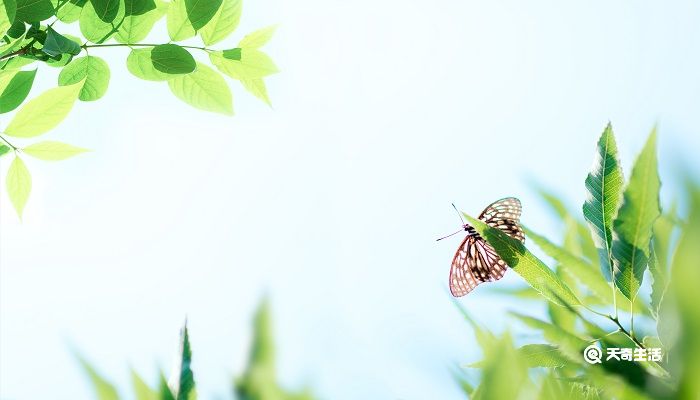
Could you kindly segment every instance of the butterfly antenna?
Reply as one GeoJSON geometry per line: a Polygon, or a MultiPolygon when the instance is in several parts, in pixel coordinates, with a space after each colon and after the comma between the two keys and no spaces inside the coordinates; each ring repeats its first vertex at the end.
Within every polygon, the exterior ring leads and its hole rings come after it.
{"type": "Polygon", "coordinates": [[[462,216],[462,215],[457,208],[453,202],[452,204],[453,208],[454,208],[458,215],[462,223],[462,225],[464,225],[466,224],[462,216]]]}
{"type": "Polygon", "coordinates": [[[448,238],[457,234],[463,231],[463,229],[461,229],[453,233],[443,237],[437,239],[436,241],[439,241],[448,238]]]}

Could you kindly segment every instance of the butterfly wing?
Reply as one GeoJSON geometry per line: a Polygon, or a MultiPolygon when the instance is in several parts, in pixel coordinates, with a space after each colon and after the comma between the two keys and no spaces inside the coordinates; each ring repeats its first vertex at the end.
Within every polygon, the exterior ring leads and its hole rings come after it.
{"type": "Polygon", "coordinates": [[[476,286],[482,282],[477,276],[472,273],[476,248],[475,245],[476,237],[470,235],[465,237],[455,253],[451,266],[449,278],[449,286],[451,293],[454,297],[460,297],[465,295],[472,291],[476,286]]]}
{"type": "Polygon", "coordinates": [[[478,218],[490,226],[501,230],[510,236],[524,242],[525,236],[523,231],[519,224],[519,219],[522,212],[521,202],[516,197],[508,197],[496,201],[485,208],[478,218]]]}

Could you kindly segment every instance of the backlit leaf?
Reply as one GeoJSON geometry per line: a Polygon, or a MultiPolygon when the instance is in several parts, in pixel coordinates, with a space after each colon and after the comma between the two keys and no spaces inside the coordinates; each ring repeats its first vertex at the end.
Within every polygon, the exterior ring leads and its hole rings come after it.
{"type": "Polygon", "coordinates": [[[634,164],[629,182],[624,192],[623,203],[614,222],[614,228],[613,255],[615,259],[615,277],[616,283],[622,293],[629,299],[634,299],[641,284],[650,254],[649,249],[654,223],[660,214],[659,196],[660,184],[658,173],[656,153],[656,133],[654,129],[634,164]]]}
{"type": "Polygon", "coordinates": [[[79,21],[81,32],[88,41],[99,44],[106,41],[116,34],[125,16],[125,6],[123,1],[119,1],[116,17],[113,22],[105,22],[99,17],[91,2],[85,4],[81,13],[79,21]]]}
{"type": "Polygon", "coordinates": [[[211,19],[199,32],[205,45],[209,46],[218,43],[230,35],[238,26],[240,20],[242,8],[242,0],[223,0],[223,2],[217,11],[211,19]]]}
{"type": "Polygon", "coordinates": [[[271,107],[271,102],[268,96],[267,89],[264,80],[261,78],[253,78],[251,79],[241,79],[240,81],[243,86],[247,91],[263,101],[271,107]]]}
{"type": "Polygon", "coordinates": [[[181,41],[195,36],[196,32],[188,17],[185,0],[171,0],[166,17],[168,34],[173,41],[181,41]]]}
{"type": "Polygon", "coordinates": [[[51,0],[16,0],[16,20],[27,22],[29,23],[34,22],[39,22],[49,18],[54,14],[54,7],[51,2],[51,0]]]}
{"type": "Polygon", "coordinates": [[[236,51],[237,57],[232,51],[226,52],[212,52],[209,54],[211,62],[222,72],[232,78],[241,80],[247,79],[261,78],[279,72],[273,61],[264,53],[258,50],[252,49],[241,49],[236,51]]]}
{"type": "Polygon", "coordinates": [[[136,400],[160,400],[158,392],[149,387],[145,381],[138,375],[136,371],[132,369],[131,372],[131,376],[135,394],[136,400]]]}
{"type": "Polygon", "coordinates": [[[132,50],[127,58],[127,68],[133,75],[141,79],[152,81],[165,81],[173,77],[173,76],[160,71],[155,68],[151,59],[152,48],[145,48],[143,49],[136,49],[132,50]]]}
{"type": "Polygon", "coordinates": [[[99,99],[106,93],[110,78],[110,72],[108,64],[101,58],[94,56],[87,56],[74,60],[62,70],[59,75],[58,82],[60,86],[64,86],[76,84],[83,82],[83,85],[80,91],[79,99],[83,101],[93,101],[99,99]]]}
{"type": "Polygon", "coordinates": [[[31,176],[23,161],[19,157],[15,157],[7,172],[6,183],[6,188],[10,201],[21,219],[23,212],[31,191],[32,183],[31,176]]]}
{"type": "Polygon", "coordinates": [[[56,127],[69,113],[77,99],[82,86],[82,82],[72,85],[51,89],[31,100],[19,109],[5,130],[5,134],[12,136],[28,138],[40,135],[56,127]]]}
{"type": "Polygon", "coordinates": [[[96,400],[119,400],[119,396],[115,387],[100,374],[92,365],[79,356],[79,361],[83,369],[87,374],[89,379],[92,384],[96,400]]]}
{"type": "Polygon", "coordinates": [[[187,50],[180,46],[175,44],[162,44],[154,47],[151,51],[151,60],[155,69],[167,74],[186,74],[194,71],[196,67],[196,63],[193,57],[187,50]]]}
{"type": "Polygon", "coordinates": [[[193,28],[197,31],[199,30],[207,24],[217,12],[222,3],[222,0],[185,0],[185,6],[188,18],[193,28]]]}
{"type": "Polygon", "coordinates": [[[49,161],[65,160],[88,150],[60,142],[54,141],[43,141],[28,146],[22,149],[23,152],[36,158],[49,161]]]}
{"type": "Polygon", "coordinates": [[[273,25],[253,32],[247,35],[238,43],[238,47],[242,48],[251,49],[257,49],[267,44],[274,34],[277,28],[277,25],[273,25]]]}
{"type": "Polygon", "coordinates": [[[98,18],[103,21],[109,23],[115,20],[117,16],[119,10],[120,4],[120,0],[90,0],[93,7],[98,18]]]}
{"type": "Polygon", "coordinates": [[[133,15],[127,15],[120,27],[115,37],[118,42],[125,43],[137,43],[145,39],[153,28],[154,24],[164,16],[167,12],[169,3],[158,0],[156,8],[145,13],[133,15]]]}
{"type": "Polygon", "coordinates": [[[4,35],[7,30],[11,27],[15,19],[17,5],[15,0],[0,0],[0,36],[4,35]]]}
{"type": "Polygon", "coordinates": [[[204,64],[198,63],[195,71],[191,73],[178,75],[168,81],[168,84],[171,90],[178,98],[195,107],[203,110],[215,112],[227,115],[233,115],[232,98],[231,91],[223,77],[218,73],[204,64]]]}
{"type": "Polygon", "coordinates": [[[36,74],[36,70],[30,71],[7,71],[0,75],[0,113],[5,113],[13,110],[19,106],[26,98],[32,86],[36,74]]]}

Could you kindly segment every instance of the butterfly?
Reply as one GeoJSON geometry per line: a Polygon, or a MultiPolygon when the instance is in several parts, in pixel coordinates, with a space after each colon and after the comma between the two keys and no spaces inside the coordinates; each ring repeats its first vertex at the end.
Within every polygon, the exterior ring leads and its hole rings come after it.
{"type": "MultiPolygon", "coordinates": [[[[472,226],[463,222],[463,229],[467,234],[454,255],[451,266],[449,280],[450,293],[455,297],[460,297],[469,293],[478,285],[484,282],[499,280],[503,277],[508,267],[504,261],[500,258],[492,246],[483,239],[472,226]]],[[[521,202],[516,198],[508,197],[496,201],[485,208],[478,218],[490,226],[501,230],[510,236],[524,243],[525,237],[523,231],[519,224],[519,220],[522,210],[521,202]]]]}

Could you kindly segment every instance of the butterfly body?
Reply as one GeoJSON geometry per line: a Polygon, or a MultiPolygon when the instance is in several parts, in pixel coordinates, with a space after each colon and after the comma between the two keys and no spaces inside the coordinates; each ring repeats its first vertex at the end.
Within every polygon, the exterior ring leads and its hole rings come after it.
{"type": "MultiPolygon", "coordinates": [[[[486,242],[470,224],[464,224],[463,229],[468,233],[458,248],[453,258],[450,271],[449,284],[450,290],[453,296],[460,297],[465,295],[472,291],[475,287],[484,282],[499,280],[503,277],[508,267],[505,262],[501,259],[491,245],[486,242]]],[[[519,224],[519,220],[522,210],[520,201],[512,196],[497,201],[488,206],[480,215],[479,219],[494,228],[500,229],[510,236],[524,243],[524,234],[519,224]]]]}

